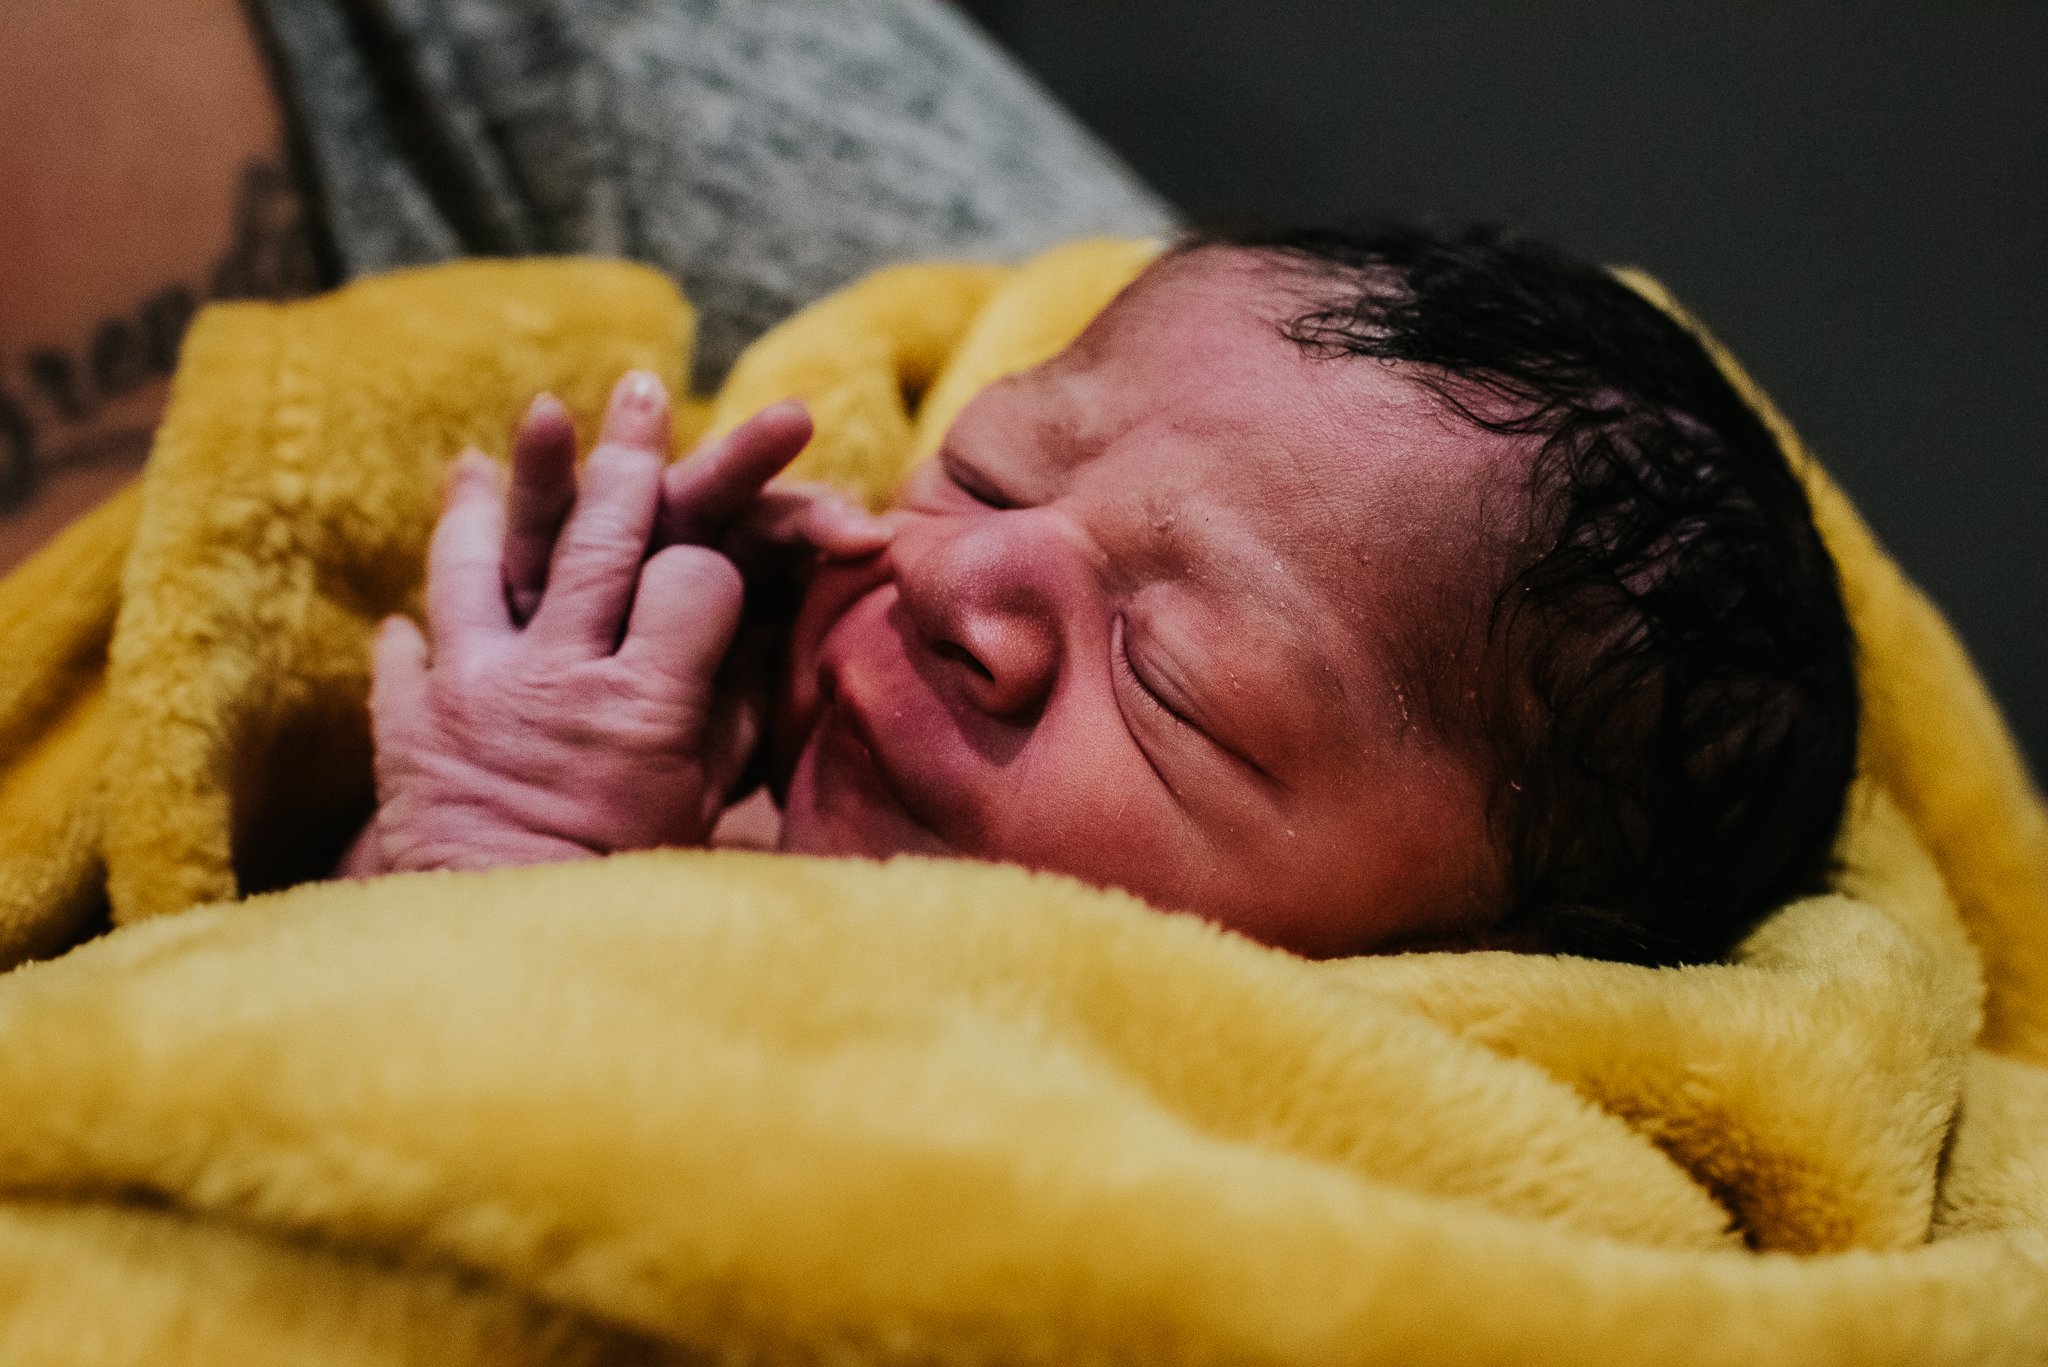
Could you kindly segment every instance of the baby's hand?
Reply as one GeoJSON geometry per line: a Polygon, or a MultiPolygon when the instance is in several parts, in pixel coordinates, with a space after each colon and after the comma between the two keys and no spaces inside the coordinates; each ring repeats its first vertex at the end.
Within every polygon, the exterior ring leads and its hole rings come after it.
{"type": "Polygon", "coordinates": [[[619,382],[578,489],[569,416],[548,397],[535,401],[515,436],[509,502],[495,463],[469,451],[452,467],[428,560],[425,634],[407,618],[388,619],[376,643],[372,705],[379,812],[343,872],[490,867],[553,861],[629,849],[703,843],[757,747],[767,684],[733,659],[747,588],[729,550],[797,545],[840,554],[872,554],[887,536],[878,523],[832,500],[803,492],[761,489],[809,441],[810,421],[799,405],[776,405],[665,474],[668,401],[654,377],[636,372],[619,382]]]}

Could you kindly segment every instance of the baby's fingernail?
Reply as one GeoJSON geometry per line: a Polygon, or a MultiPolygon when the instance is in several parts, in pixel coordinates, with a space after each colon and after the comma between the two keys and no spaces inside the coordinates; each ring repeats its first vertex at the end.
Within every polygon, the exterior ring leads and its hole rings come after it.
{"type": "Polygon", "coordinates": [[[544,422],[567,421],[570,416],[566,407],[559,398],[549,391],[541,391],[531,400],[523,417],[523,422],[528,425],[544,422]]]}
{"type": "Polygon", "coordinates": [[[893,523],[853,504],[839,504],[831,507],[823,516],[822,538],[827,544],[820,548],[839,555],[867,555],[879,550],[892,542],[896,529],[893,523]]]}
{"type": "Polygon", "coordinates": [[[636,369],[626,373],[615,387],[612,404],[621,411],[644,414],[653,412],[665,399],[665,388],[659,378],[651,372],[636,369]]]}
{"type": "Polygon", "coordinates": [[[896,524],[863,508],[849,505],[843,513],[843,525],[849,533],[882,541],[891,540],[896,532],[896,524]]]}
{"type": "Polygon", "coordinates": [[[599,441],[665,453],[669,435],[667,392],[660,379],[649,371],[633,370],[624,375],[614,389],[599,435],[599,441]]]}
{"type": "Polygon", "coordinates": [[[489,464],[489,458],[474,448],[465,448],[445,469],[442,484],[443,499],[452,497],[463,481],[479,474],[479,464],[489,464]]]}

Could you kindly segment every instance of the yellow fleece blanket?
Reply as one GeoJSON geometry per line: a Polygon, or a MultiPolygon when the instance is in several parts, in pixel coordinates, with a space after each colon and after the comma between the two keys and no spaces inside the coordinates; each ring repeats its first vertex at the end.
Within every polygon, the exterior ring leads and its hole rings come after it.
{"type": "MultiPolygon", "coordinates": [[[[664,280],[626,265],[561,262],[458,265],[363,283],[320,301],[210,309],[194,330],[146,476],[0,586],[0,966],[0,1077],[0,1361],[9,1364],[469,1363],[2038,1364],[2048,1361],[2048,820],[1993,707],[1953,637],[1802,453],[1860,638],[1869,723],[1837,889],[1780,911],[1727,964],[1671,971],[1507,953],[1309,963],[1069,881],[993,866],[672,852],[539,869],[289,886],[323,869],[367,807],[366,638],[374,619],[415,603],[439,468],[466,442],[498,450],[521,403],[549,387],[588,424],[621,368],[685,375],[691,316],[664,280]]],[[[1142,244],[1088,243],[1017,268],[906,266],[822,302],[762,341],[684,428],[702,432],[791,392],[811,400],[821,431],[805,470],[880,495],[987,379],[1050,354],[1148,259],[1142,244]]]]}

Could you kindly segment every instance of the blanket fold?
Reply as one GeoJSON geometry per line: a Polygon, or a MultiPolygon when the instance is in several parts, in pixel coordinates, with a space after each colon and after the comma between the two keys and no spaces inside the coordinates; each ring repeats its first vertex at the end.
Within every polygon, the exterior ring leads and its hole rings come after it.
{"type": "MultiPolygon", "coordinates": [[[[211,309],[194,329],[147,475],[0,586],[0,960],[0,1114],[0,1361],[45,1364],[635,1362],[2042,1364],[2048,1342],[2048,817],[1966,656],[1754,388],[1723,360],[1793,450],[1844,574],[1871,720],[1834,888],[1776,913],[1726,964],[1667,971],[1526,954],[1421,955],[1311,963],[1072,881],[987,865],[669,852],[502,873],[311,884],[367,810],[367,632],[382,614],[413,608],[440,469],[465,444],[496,452],[529,395],[552,388],[589,430],[612,378],[631,364],[686,375],[691,314],[666,281],[628,265],[576,261],[463,264],[365,282],[315,302],[211,309]]],[[[820,418],[801,470],[880,499],[980,385],[1055,352],[1151,257],[1153,244],[1093,241],[1014,268],[936,264],[884,271],[771,332],[678,426],[685,441],[794,393],[820,418]]]]}

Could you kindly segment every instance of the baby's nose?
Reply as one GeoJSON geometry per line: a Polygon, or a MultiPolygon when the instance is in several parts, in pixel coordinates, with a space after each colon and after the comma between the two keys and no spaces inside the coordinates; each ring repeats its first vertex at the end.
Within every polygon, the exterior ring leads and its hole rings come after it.
{"type": "Polygon", "coordinates": [[[967,529],[904,531],[892,544],[889,555],[904,605],[925,647],[942,664],[949,682],[981,712],[1010,721],[1032,721],[1051,695],[1062,662],[1061,597],[1055,579],[1059,551],[1020,523],[1036,515],[1018,511],[982,518],[967,529]]]}
{"type": "Polygon", "coordinates": [[[981,614],[968,611],[950,624],[952,630],[930,637],[932,652],[958,667],[960,686],[981,711],[1015,723],[1034,720],[1048,699],[1057,673],[1058,644],[1042,623],[1008,614],[981,614]]]}

